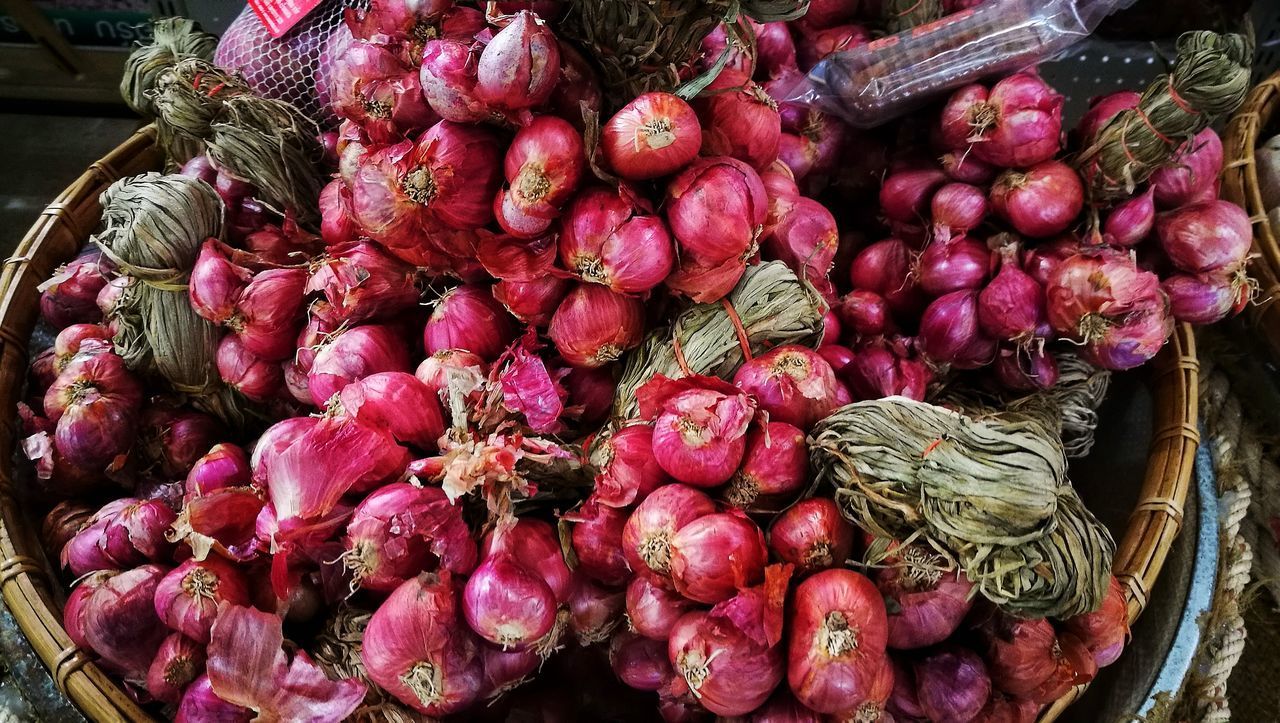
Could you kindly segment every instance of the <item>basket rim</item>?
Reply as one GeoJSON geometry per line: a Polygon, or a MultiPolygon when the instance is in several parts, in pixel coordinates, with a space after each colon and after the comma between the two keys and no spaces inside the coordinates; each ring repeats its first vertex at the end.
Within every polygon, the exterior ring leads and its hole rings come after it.
{"type": "Polygon", "coordinates": [[[1222,179],[1222,197],[1246,209],[1253,225],[1253,257],[1249,265],[1249,274],[1259,283],[1259,292],[1250,313],[1253,324],[1261,329],[1274,355],[1280,358],[1280,242],[1267,217],[1268,210],[1263,202],[1258,173],[1256,150],[1264,130],[1271,126],[1280,103],[1280,70],[1254,86],[1228,124],[1223,138],[1224,164],[1222,179]]]}
{"type": "MultiPolygon", "coordinates": [[[[1199,443],[1198,414],[1198,362],[1192,328],[1181,323],[1153,366],[1150,383],[1154,405],[1152,442],[1138,499],[1116,553],[1112,570],[1123,584],[1131,622],[1140,615],[1183,522],[1183,510],[1199,443]]],[[[155,146],[156,128],[149,124],[92,165],[45,209],[0,271],[0,359],[21,368],[0,379],[0,404],[11,410],[25,375],[26,344],[39,312],[36,285],[75,253],[101,218],[98,196],[109,184],[124,176],[158,168],[162,162],[155,146]]],[[[62,624],[61,607],[50,594],[62,585],[40,561],[46,557],[24,522],[13,487],[14,455],[0,458],[0,592],[23,633],[62,691],[92,721],[154,721],[83,650],[70,641],[62,624]]],[[[1081,685],[1043,711],[1040,721],[1054,721],[1086,688],[1081,685]]],[[[0,413],[0,439],[13,451],[19,435],[7,412],[0,413]]]]}

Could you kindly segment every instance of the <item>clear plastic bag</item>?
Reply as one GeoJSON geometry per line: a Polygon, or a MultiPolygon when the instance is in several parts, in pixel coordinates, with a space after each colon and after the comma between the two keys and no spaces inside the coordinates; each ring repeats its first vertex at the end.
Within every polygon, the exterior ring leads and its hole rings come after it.
{"type": "Polygon", "coordinates": [[[786,94],[785,100],[816,106],[856,127],[872,128],[928,103],[936,94],[988,76],[1020,70],[1053,56],[1090,34],[1107,15],[1131,5],[1135,0],[993,0],[938,20],[828,57],[814,67],[807,76],[786,94]]]}

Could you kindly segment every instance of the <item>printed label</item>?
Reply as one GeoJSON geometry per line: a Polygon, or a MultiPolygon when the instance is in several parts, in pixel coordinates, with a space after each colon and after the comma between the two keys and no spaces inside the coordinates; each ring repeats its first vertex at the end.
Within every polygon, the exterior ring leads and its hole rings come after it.
{"type": "Polygon", "coordinates": [[[273,38],[278,38],[284,35],[299,21],[320,4],[321,0],[249,0],[249,4],[273,38]]]}

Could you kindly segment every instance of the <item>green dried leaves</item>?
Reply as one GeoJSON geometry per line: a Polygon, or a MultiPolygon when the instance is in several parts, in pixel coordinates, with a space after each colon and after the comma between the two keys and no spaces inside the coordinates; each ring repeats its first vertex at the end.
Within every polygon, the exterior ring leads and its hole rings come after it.
{"type": "Polygon", "coordinates": [[[819,482],[831,484],[845,515],[872,534],[901,540],[915,537],[953,557],[985,596],[1017,614],[1067,616],[1096,608],[1106,588],[1114,546],[1108,531],[1086,512],[1066,478],[1066,457],[1043,409],[1037,408],[972,417],[930,404],[895,398],[850,404],[817,425],[809,439],[811,459],[819,482]]]}
{"type": "Polygon", "coordinates": [[[178,61],[188,58],[212,60],[218,41],[216,36],[201,31],[198,24],[191,20],[183,18],[162,18],[154,23],[152,41],[135,49],[126,61],[120,88],[121,94],[128,106],[143,116],[152,117],[157,115],[151,92],[156,88],[161,76],[178,61]]]}

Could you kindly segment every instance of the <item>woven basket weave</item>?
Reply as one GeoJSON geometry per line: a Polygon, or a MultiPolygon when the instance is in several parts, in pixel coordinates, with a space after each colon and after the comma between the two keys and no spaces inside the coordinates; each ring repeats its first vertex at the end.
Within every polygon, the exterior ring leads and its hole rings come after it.
{"type": "Polygon", "coordinates": [[[1231,120],[1224,138],[1225,164],[1222,191],[1223,197],[1245,208],[1254,222],[1254,252],[1257,256],[1250,265],[1250,275],[1259,282],[1260,291],[1250,316],[1266,339],[1274,355],[1280,359],[1280,244],[1268,220],[1260,188],[1255,152],[1265,132],[1271,127],[1280,101],[1280,71],[1257,85],[1231,120]]]}
{"type": "MultiPolygon", "coordinates": [[[[161,156],[154,147],[155,129],[146,127],[94,165],[45,209],[0,273],[0,411],[0,444],[13,451],[19,439],[13,411],[21,395],[27,362],[27,344],[40,312],[38,285],[78,252],[100,220],[99,194],[117,179],[161,167],[161,156]]],[[[1114,569],[1125,588],[1131,620],[1141,613],[1180,526],[1197,443],[1198,366],[1191,328],[1181,325],[1155,364],[1152,376],[1155,427],[1142,492],[1118,547],[1114,569]]],[[[68,638],[61,621],[62,585],[37,541],[36,526],[23,511],[14,492],[14,456],[0,454],[0,593],[38,656],[48,666],[58,687],[94,721],[150,721],[150,716],[136,704],[68,638]]],[[[1070,693],[1047,710],[1041,720],[1052,721],[1082,693],[1082,689],[1070,693]]]]}

